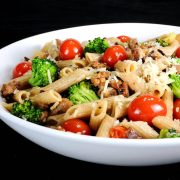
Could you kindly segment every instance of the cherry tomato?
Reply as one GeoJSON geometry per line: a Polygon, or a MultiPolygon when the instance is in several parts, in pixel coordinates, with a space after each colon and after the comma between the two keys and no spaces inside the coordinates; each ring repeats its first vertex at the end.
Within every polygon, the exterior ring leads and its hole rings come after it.
{"type": "Polygon", "coordinates": [[[130,37],[128,36],[123,35],[116,37],[121,40],[120,41],[124,43],[124,42],[128,42],[130,39],[130,37]]]}
{"type": "Polygon", "coordinates": [[[173,109],[173,116],[175,119],[179,119],[180,121],[180,97],[178,100],[177,98],[174,102],[173,109]]]}
{"type": "Polygon", "coordinates": [[[109,134],[110,138],[127,138],[128,137],[127,134],[128,129],[124,127],[120,126],[116,126],[114,127],[113,127],[110,129],[109,134]]]}
{"type": "Polygon", "coordinates": [[[106,50],[102,58],[102,61],[108,65],[109,67],[113,68],[114,66],[118,61],[127,59],[127,55],[125,50],[123,46],[117,45],[113,45],[115,46],[112,46],[106,49],[106,50]]]}
{"type": "Polygon", "coordinates": [[[64,131],[69,131],[75,133],[81,132],[79,133],[86,135],[90,135],[91,133],[91,131],[88,125],[83,121],[79,119],[72,119],[65,121],[62,125],[62,127],[66,130],[64,131]]]}
{"type": "Polygon", "coordinates": [[[167,108],[165,103],[159,98],[151,95],[143,95],[139,97],[138,97],[132,101],[128,108],[128,114],[129,120],[136,121],[145,121],[150,125],[152,125],[152,119],[157,116],[165,116],[167,112],[167,108]]]}
{"type": "Polygon", "coordinates": [[[21,63],[17,64],[13,71],[13,78],[16,78],[21,76],[27,72],[27,71],[31,70],[32,66],[31,62],[23,61],[24,62],[19,62],[21,63]]]}
{"type": "Polygon", "coordinates": [[[74,39],[67,39],[61,44],[60,49],[60,59],[65,60],[69,60],[74,59],[76,55],[80,57],[81,55],[82,57],[83,49],[80,43],[80,42],[74,39]]]}
{"type": "Polygon", "coordinates": [[[180,46],[178,49],[177,47],[176,53],[176,57],[179,58],[180,58],[180,46]]]}

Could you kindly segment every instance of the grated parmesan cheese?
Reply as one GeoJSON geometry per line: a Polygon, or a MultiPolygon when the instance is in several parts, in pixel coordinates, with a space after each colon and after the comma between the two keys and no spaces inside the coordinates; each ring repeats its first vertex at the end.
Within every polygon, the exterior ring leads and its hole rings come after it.
{"type": "Polygon", "coordinates": [[[48,68],[47,72],[49,84],[53,83],[52,82],[51,74],[49,69],[48,68]]]}
{"type": "Polygon", "coordinates": [[[109,79],[105,81],[105,84],[103,89],[100,95],[100,98],[103,99],[104,95],[104,94],[107,90],[109,82],[109,79]]]}

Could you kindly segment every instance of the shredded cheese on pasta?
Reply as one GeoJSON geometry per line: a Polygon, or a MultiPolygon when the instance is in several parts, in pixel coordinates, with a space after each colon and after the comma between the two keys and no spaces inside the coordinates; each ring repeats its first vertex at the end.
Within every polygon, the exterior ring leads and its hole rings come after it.
{"type": "Polygon", "coordinates": [[[51,74],[49,69],[48,68],[47,72],[49,84],[53,83],[52,82],[51,74]]]}

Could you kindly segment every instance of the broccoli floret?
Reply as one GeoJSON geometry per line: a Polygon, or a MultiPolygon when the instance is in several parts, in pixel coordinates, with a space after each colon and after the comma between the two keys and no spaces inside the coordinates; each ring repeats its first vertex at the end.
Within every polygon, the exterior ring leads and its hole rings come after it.
{"type": "Polygon", "coordinates": [[[34,106],[31,101],[27,100],[25,100],[23,104],[21,104],[17,102],[13,104],[12,110],[12,114],[25,120],[38,124],[40,124],[40,119],[42,112],[42,110],[37,107],[34,106]]]}
{"type": "Polygon", "coordinates": [[[156,39],[156,43],[157,41],[160,45],[160,46],[164,47],[169,46],[169,43],[162,39],[156,39]]]}
{"type": "Polygon", "coordinates": [[[180,137],[180,133],[177,133],[175,129],[162,129],[160,132],[159,138],[179,138],[180,137]]]}
{"type": "Polygon", "coordinates": [[[108,42],[106,40],[99,37],[96,38],[92,40],[89,40],[87,45],[86,45],[84,49],[84,53],[88,52],[93,53],[100,53],[100,54],[104,52],[105,52],[105,51],[109,46],[108,42]]]}
{"type": "Polygon", "coordinates": [[[179,65],[180,63],[180,58],[177,58],[176,61],[179,65]]]}
{"type": "Polygon", "coordinates": [[[73,102],[74,105],[79,104],[80,104],[93,101],[99,99],[99,98],[96,94],[94,89],[93,88],[93,87],[89,81],[83,80],[85,81],[81,81],[81,82],[71,86],[68,90],[69,95],[69,99],[73,102]]]}
{"type": "Polygon", "coordinates": [[[29,80],[29,82],[33,87],[36,86],[42,87],[47,85],[54,81],[58,78],[58,68],[56,64],[52,61],[48,59],[44,59],[34,58],[32,61],[32,76],[29,80]]]}
{"type": "Polygon", "coordinates": [[[178,98],[180,98],[180,75],[176,74],[172,74],[171,76],[170,74],[170,78],[174,81],[171,83],[171,87],[175,96],[178,98]]]}

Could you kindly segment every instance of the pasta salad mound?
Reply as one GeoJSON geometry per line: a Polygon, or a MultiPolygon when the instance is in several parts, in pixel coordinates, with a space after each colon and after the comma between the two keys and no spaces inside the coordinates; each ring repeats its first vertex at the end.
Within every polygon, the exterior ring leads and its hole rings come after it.
{"type": "Polygon", "coordinates": [[[80,43],[77,39],[69,38],[64,40],[56,39],[46,43],[39,51],[34,52],[31,57],[24,57],[23,61],[16,65],[12,71],[12,79],[1,87],[1,94],[4,99],[3,106],[12,114],[24,120],[61,131],[69,132],[84,135],[112,138],[141,139],[176,138],[180,137],[180,34],[168,33],[140,43],[136,38],[123,35],[116,37],[98,37],[80,43]]]}

